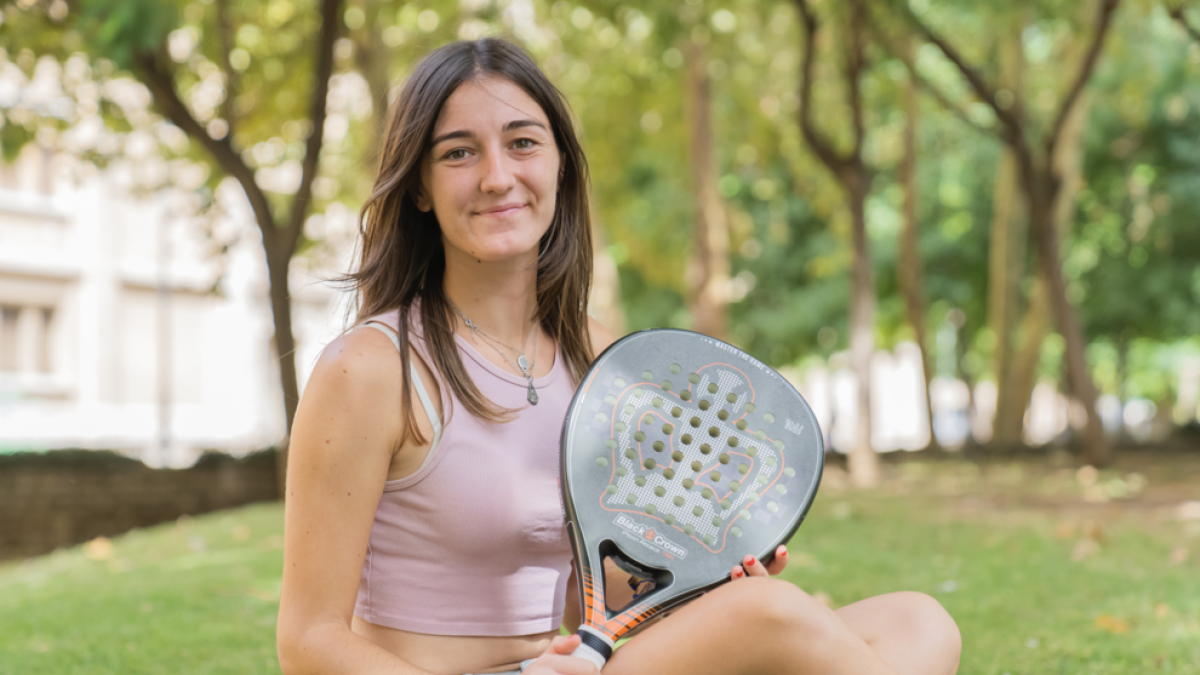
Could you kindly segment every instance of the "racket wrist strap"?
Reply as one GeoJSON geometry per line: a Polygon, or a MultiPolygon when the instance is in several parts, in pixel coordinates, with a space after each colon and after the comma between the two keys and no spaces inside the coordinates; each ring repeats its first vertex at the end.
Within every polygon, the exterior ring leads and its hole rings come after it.
{"type": "Polygon", "coordinates": [[[600,671],[612,654],[613,642],[598,632],[586,626],[581,626],[578,632],[582,640],[582,644],[573,652],[572,656],[585,659],[592,662],[600,671]]]}

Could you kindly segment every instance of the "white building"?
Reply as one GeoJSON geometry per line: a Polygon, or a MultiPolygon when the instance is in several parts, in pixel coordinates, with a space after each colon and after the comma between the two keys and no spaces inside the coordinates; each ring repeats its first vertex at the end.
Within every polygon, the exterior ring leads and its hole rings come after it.
{"type": "MultiPolygon", "coordinates": [[[[68,158],[56,158],[31,143],[11,166],[0,163],[0,452],[71,447],[117,449],[154,465],[185,466],[207,448],[242,453],[271,445],[284,435],[284,415],[272,345],[273,325],[268,302],[265,262],[253,221],[237,208],[241,192],[231,185],[234,205],[218,224],[235,241],[226,253],[218,253],[194,221],[168,213],[166,196],[139,200],[124,189],[120,171],[92,172],[82,180],[67,178],[68,158]]],[[[343,316],[335,307],[340,295],[297,269],[306,267],[303,261],[293,267],[293,314],[302,384],[320,348],[340,330],[343,316]]]]}

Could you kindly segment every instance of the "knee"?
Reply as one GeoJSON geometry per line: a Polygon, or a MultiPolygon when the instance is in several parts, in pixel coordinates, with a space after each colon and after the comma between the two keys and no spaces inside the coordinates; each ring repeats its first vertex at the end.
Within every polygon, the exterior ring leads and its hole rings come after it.
{"type": "Polygon", "coordinates": [[[939,601],[923,593],[907,591],[896,594],[900,616],[896,617],[897,621],[907,626],[920,641],[934,650],[957,663],[961,652],[962,643],[959,629],[955,621],[939,601]]]}
{"type": "Polygon", "coordinates": [[[837,630],[837,620],[833,611],[793,584],[778,579],[752,578],[738,581],[727,586],[734,592],[730,601],[734,604],[736,620],[747,626],[752,626],[758,635],[774,635],[794,640],[798,637],[822,642],[832,631],[837,630]]]}

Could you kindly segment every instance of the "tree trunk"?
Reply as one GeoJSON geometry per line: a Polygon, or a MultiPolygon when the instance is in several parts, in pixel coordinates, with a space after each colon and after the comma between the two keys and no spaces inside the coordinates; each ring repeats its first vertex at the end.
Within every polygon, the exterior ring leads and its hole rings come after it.
{"type": "Polygon", "coordinates": [[[1011,443],[1023,443],[1024,415],[1029,405],[1035,384],[1037,368],[1040,362],[1041,348],[1048,330],[1049,309],[1042,276],[1039,272],[1034,281],[1028,303],[1028,307],[1022,326],[1019,345],[1011,362],[1010,388],[1004,393],[1005,399],[1001,407],[999,400],[994,426],[997,436],[1003,431],[1003,437],[995,437],[998,443],[1002,438],[1011,443]]]}
{"type": "Polygon", "coordinates": [[[843,180],[852,216],[852,234],[854,250],[851,323],[851,359],[857,382],[857,404],[858,414],[855,444],[848,459],[852,483],[858,487],[871,487],[879,483],[879,466],[878,457],[871,444],[871,421],[870,398],[871,374],[870,362],[874,347],[874,316],[876,304],[865,225],[865,202],[867,195],[867,181],[861,170],[846,175],[843,180]]]}
{"type": "Polygon", "coordinates": [[[391,51],[383,41],[380,14],[390,6],[375,0],[367,0],[360,5],[368,18],[363,27],[351,33],[351,37],[355,42],[355,58],[356,66],[366,82],[372,98],[372,113],[371,124],[373,136],[367,160],[372,165],[377,164],[382,149],[386,128],[391,83],[388,73],[388,66],[392,56],[391,51]]]}
{"type": "Polygon", "coordinates": [[[916,203],[918,192],[917,163],[917,140],[919,108],[919,101],[915,82],[910,82],[905,92],[905,107],[907,122],[904,133],[904,155],[901,170],[902,181],[904,189],[904,219],[899,252],[898,280],[905,302],[907,317],[913,329],[922,363],[926,404],[926,415],[930,436],[928,447],[936,447],[937,443],[933,428],[933,411],[932,382],[934,374],[933,364],[929,357],[925,327],[926,313],[923,288],[923,263],[918,250],[918,220],[916,203]]]}
{"type": "Polygon", "coordinates": [[[1101,466],[1109,462],[1111,451],[1096,409],[1098,394],[1086,365],[1085,354],[1086,341],[1074,307],[1067,296],[1066,280],[1063,276],[1058,228],[1055,218],[1055,205],[1059,178],[1053,171],[1043,170],[1025,178],[1027,194],[1031,194],[1030,205],[1031,228],[1039,244],[1041,262],[1049,302],[1065,344],[1065,358],[1071,394],[1085,407],[1086,421],[1081,440],[1084,460],[1096,466],[1101,466]]]}
{"type": "Polygon", "coordinates": [[[706,52],[700,44],[691,43],[689,53],[689,62],[686,75],[692,158],[692,181],[695,209],[693,229],[693,250],[688,272],[689,296],[694,330],[724,340],[727,333],[727,289],[729,281],[729,239],[724,210],[717,189],[717,176],[711,119],[711,95],[706,52]]]}
{"type": "MultiPolygon", "coordinates": [[[[1000,443],[1019,443],[1022,439],[1022,422],[1028,396],[1014,395],[1015,380],[1014,355],[1014,327],[1018,314],[1021,281],[1024,277],[1027,234],[1024,204],[1018,189],[1016,161],[1012,149],[1005,147],[1001,151],[996,174],[992,224],[989,253],[989,274],[988,323],[995,337],[992,365],[997,387],[997,407],[993,422],[993,441],[1000,443]]],[[[1000,85],[1012,93],[1012,107],[1019,107],[1023,81],[1024,62],[1022,56],[1021,31],[1024,21],[1018,20],[1001,42],[1001,62],[1000,85]]]]}
{"type": "Polygon", "coordinates": [[[620,296],[620,285],[618,268],[606,247],[606,238],[601,223],[593,220],[594,268],[590,307],[591,315],[615,336],[620,337],[626,333],[626,322],[620,296]]]}
{"type": "Polygon", "coordinates": [[[295,359],[295,342],[292,326],[290,294],[288,283],[289,270],[292,251],[281,250],[282,246],[265,246],[269,280],[269,290],[274,328],[274,339],[285,408],[286,436],[276,450],[276,474],[278,493],[282,499],[285,495],[287,457],[292,427],[299,400],[298,380],[295,359]]]}

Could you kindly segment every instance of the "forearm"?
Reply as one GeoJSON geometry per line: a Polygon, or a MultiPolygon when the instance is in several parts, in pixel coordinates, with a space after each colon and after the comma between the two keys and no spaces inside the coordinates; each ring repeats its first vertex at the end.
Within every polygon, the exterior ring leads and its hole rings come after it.
{"type": "Polygon", "coordinates": [[[419,668],[353,632],[343,624],[330,622],[313,626],[289,640],[280,637],[278,647],[281,669],[285,675],[432,675],[428,672],[419,668]]]}

